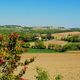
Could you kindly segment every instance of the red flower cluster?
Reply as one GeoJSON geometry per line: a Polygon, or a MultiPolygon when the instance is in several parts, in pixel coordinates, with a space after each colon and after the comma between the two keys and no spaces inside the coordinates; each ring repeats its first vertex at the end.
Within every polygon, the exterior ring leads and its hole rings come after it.
{"type": "Polygon", "coordinates": [[[0,58],[0,65],[4,62],[3,58],[0,58]]]}
{"type": "Polygon", "coordinates": [[[13,34],[12,32],[9,36],[10,39],[19,38],[20,34],[19,36],[15,31],[13,34]]]}
{"type": "Polygon", "coordinates": [[[4,40],[3,39],[3,35],[1,33],[0,35],[0,41],[4,40]]]}
{"type": "Polygon", "coordinates": [[[28,80],[22,77],[20,77],[20,80],[28,80]]]}

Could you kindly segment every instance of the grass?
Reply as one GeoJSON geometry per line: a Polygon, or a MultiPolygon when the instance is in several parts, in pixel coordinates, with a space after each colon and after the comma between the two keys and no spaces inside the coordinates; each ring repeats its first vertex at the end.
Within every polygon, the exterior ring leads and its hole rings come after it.
{"type": "Polygon", "coordinates": [[[30,49],[32,48],[28,49],[28,53],[54,53],[55,51],[54,50],[42,49],[30,49]]]}

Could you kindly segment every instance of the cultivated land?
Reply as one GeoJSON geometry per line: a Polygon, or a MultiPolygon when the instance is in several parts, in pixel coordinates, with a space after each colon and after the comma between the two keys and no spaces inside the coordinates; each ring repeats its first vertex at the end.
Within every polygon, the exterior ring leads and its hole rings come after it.
{"type": "Polygon", "coordinates": [[[28,53],[22,54],[22,61],[26,59],[26,58],[30,58],[34,56],[37,57],[35,61],[31,64],[30,63],[29,68],[24,76],[30,80],[36,80],[34,77],[36,74],[35,70],[36,66],[41,67],[45,70],[49,72],[51,79],[51,80],[55,80],[53,78],[58,74],[62,75],[63,79],[62,77],[62,80],[80,80],[80,53],[79,55],[80,51],[76,51],[74,52],[68,52],[64,53],[50,54],[32,54],[28,53]]]}
{"type": "Polygon", "coordinates": [[[59,38],[64,37],[70,35],[80,35],[80,32],[76,31],[74,32],[70,32],[58,33],[57,33],[51,35],[58,39],[61,39],[59,38]]]}
{"type": "Polygon", "coordinates": [[[65,41],[57,40],[47,40],[49,41],[45,41],[44,44],[47,48],[49,44],[53,44],[64,45],[68,42],[65,41]]]}

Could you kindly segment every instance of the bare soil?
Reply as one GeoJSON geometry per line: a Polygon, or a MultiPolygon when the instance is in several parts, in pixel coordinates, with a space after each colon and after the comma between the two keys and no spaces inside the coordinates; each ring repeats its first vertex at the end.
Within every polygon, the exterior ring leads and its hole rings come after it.
{"type": "Polygon", "coordinates": [[[30,54],[28,53],[22,54],[22,61],[23,61],[28,58],[30,58],[34,56],[36,57],[36,60],[28,66],[29,68],[27,70],[26,74],[23,76],[29,79],[30,80],[36,80],[34,76],[36,75],[36,68],[37,66],[42,68],[47,71],[48,71],[49,75],[50,73],[51,80],[54,80],[54,77],[59,74],[62,75],[62,80],[80,80],[80,53],[79,55],[80,51],[76,51],[74,52],[70,52],[62,53],[48,54],[42,54],[44,53],[40,54],[30,54]]]}

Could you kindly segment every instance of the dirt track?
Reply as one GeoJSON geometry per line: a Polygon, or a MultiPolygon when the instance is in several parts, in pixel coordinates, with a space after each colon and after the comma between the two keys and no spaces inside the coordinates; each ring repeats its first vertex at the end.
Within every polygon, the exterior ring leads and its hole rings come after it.
{"type": "MultiPolygon", "coordinates": [[[[60,54],[62,53],[56,54],[29,54],[27,53],[22,55],[22,60],[27,59],[25,58],[29,58],[35,56],[37,57],[35,61],[34,63],[33,61],[33,63],[29,65],[29,68],[24,76],[25,77],[29,79],[30,80],[37,80],[34,78],[34,74],[35,76],[36,74],[35,70],[36,66],[41,67],[45,70],[48,71],[49,75],[50,73],[51,78],[53,78],[55,75],[60,74],[64,77],[63,78],[62,80],[80,80],[80,54],[77,54],[80,52],[76,52],[73,54],[74,53],[70,54],[65,54],[67,53],[60,54]]],[[[54,79],[50,79],[53,80],[54,80],[54,79]]]]}

